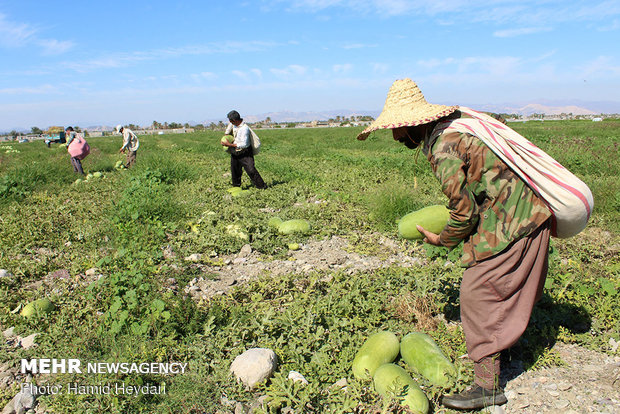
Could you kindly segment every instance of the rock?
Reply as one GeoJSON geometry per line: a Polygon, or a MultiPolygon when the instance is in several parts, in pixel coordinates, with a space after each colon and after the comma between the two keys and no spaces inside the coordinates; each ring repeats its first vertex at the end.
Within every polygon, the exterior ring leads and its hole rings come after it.
{"type": "Polygon", "coordinates": [[[332,389],[346,389],[348,383],[346,378],[342,378],[328,388],[332,389]]]}
{"type": "Polygon", "coordinates": [[[0,389],[9,389],[15,380],[15,377],[13,373],[7,370],[0,372],[0,389]]]}
{"type": "Polygon", "coordinates": [[[97,274],[98,270],[97,268],[90,268],[85,271],[85,276],[90,277],[95,276],[97,274]]]}
{"type": "Polygon", "coordinates": [[[518,395],[516,391],[512,390],[509,390],[504,393],[505,395],[508,400],[512,400],[516,398],[517,398],[518,395]]]}
{"type": "Polygon", "coordinates": [[[175,254],[172,247],[169,245],[167,245],[163,250],[163,257],[166,259],[170,259],[175,257],[175,254]]]}
{"type": "Polygon", "coordinates": [[[60,269],[53,272],[52,272],[50,276],[53,278],[60,279],[69,279],[72,277],[67,269],[60,269]]]}
{"type": "Polygon", "coordinates": [[[309,383],[308,382],[304,376],[298,372],[296,371],[290,371],[288,375],[288,379],[293,381],[294,382],[300,382],[304,385],[306,385],[309,383]]]}
{"type": "Polygon", "coordinates": [[[236,377],[237,381],[241,382],[249,388],[251,388],[271,377],[277,366],[277,356],[272,350],[263,348],[252,348],[237,356],[231,365],[230,370],[236,377]]]}
{"type": "Polygon", "coordinates": [[[564,381],[558,384],[558,390],[562,391],[566,391],[570,389],[571,389],[572,386],[573,385],[568,382],[564,381]]]}
{"type": "Polygon", "coordinates": [[[196,253],[194,254],[193,254],[184,258],[186,260],[184,261],[199,262],[201,259],[201,254],[196,253]]]}
{"type": "Polygon", "coordinates": [[[268,398],[268,396],[264,395],[259,397],[251,403],[249,409],[249,413],[254,413],[264,409],[266,405],[266,402],[268,398]]]}
{"type": "Polygon", "coordinates": [[[24,338],[21,338],[20,342],[21,346],[25,349],[29,349],[35,345],[35,337],[39,335],[38,333],[34,333],[24,338]]]}
{"type": "Polygon", "coordinates": [[[503,407],[495,405],[496,406],[487,407],[487,412],[491,414],[505,414],[505,411],[503,407]]]}
{"type": "Polygon", "coordinates": [[[15,336],[14,331],[15,327],[10,327],[3,331],[3,336],[7,339],[11,338],[15,336]]]}
{"type": "Polygon", "coordinates": [[[29,410],[34,408],[36,400],[36,396],[31,393],[30,387],[22,387],[22,390],[3,408],[2,414],[24,414],[29,410]]]}
{"type": "Polygon", "coordinates": [[[238,257],[243,258],[247,258],[252,252],[252,248],[249,244],[245,244],[241,249],[238,255],[238,257]]]}
{"type": "Polygon", "coordinates": [[[13,276],[8,270],[4,269],[0,269],[0,278],[11,277],[13,276]]]}

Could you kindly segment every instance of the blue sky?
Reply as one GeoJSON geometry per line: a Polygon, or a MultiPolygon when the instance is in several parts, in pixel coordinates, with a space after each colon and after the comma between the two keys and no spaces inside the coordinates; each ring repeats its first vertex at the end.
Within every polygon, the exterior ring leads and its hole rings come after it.
{"type": "Polygon", "coordinates": [[[465,105],[550,101],[565,105],[604,101],[620,101],[620,0],[529,0],[513,1],[491,0],[406,0],[188,1],[51,1],[0,0],[0,130],[58,125],[113,125],[120,123],[184,122],[223,119],[230,109],[237,109],[243,116],[282,111],[380,110],[393,80],[408,77],[416,81],[430,102],[465,105]]]}

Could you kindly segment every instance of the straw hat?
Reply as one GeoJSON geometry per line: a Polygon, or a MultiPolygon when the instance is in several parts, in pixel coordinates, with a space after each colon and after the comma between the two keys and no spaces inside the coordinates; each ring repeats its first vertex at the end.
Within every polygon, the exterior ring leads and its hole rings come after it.
{"type": "Polygon", "coordinates": [[[388,93],[385,104],[381,113],[377,119],[367,128],[357,136],[357,140],[365,140],[371,132],[380,129],[391,129],[408,126],[415,126],[427,123],[448,115],[458,109],[458,106],[450,106],[431,104],[427,102],[416,84],[410,78],[400,80],[396,80],[392,85],[388,93]]]}

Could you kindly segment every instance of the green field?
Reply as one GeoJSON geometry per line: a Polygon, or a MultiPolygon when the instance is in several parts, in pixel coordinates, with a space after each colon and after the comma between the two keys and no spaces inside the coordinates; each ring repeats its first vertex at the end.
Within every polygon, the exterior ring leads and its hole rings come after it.
{"type": "MultiPolygon", "coordinates": [[[[359,130],[354,128],[258,130],[263,146],[255,162],[269,189],[253,190],[244,172],[243,186],[251,189],[244,197],[230,197],[229,157],[219,146],[222,131],[142,137],[136,165],[132,170],[115,170],[121,140],[117,137],[90,138],[91,153],[83,163],[85,172],[102,172],[103,177],[77,183],[65,149],[39,143],[0,143],[0,267],[14,276],[0,278],[0,329],[14,328],[21,337],[38,332],[37,347],[25,349],[5,343],[0,348],[0,362],[17,368],[22,358],[77,358],[82,361],[189,362],[188,372],[177,376],[56,374],[36,376],[38,384],[166,383],[164,396],[57,395],[40,397],[40,402],[56,412],[112,412],[213,413],[222,408],[223,398],[249,405],[263,395],[267,413],[286,407],[302,412],[370,412],[387,407],[366,382],[354,380],[350,368],[355,353],[369,334],[385,328],[401,336],[427,327],[403,303],[426,304],[426,315],[439,322],[429,333],[461,371],[456,390],[466,387],[472,379],[471,366],[458,357],[466,352],[458,317],[459,253],[398,240],[396,219],[426,205],[447,203],[423,155],[412,152],[383,131],[362,142],[354,139],[359,130]],[[321,240],[337,235],[347,239],[356,253],[378,256],[382,253],[373,240],[379,234],[396,240],[402,250],[421,257],[423,264],[410,268],[398,267],[348,274],[341,271],[304,274],[264,275],[200,304],[184,296],[183,288],[201,273],[182,258],[198,252],[215,264],[221,256],[236,253],[248,242],[266,261],[287,258],[288,243],[321,240]],[[228,374],[234,357],[252,347],[273,348],[281,362],[275,377],[254,391],[247,391],[228,374]],[[312,233],[302,236],[281,236],[266,224],[275,214],[283,219],[301,218],[310,221],[312,233]],[[48,296],[58,307],[53,313],[26,318],[19,315],[18,306],[48,296]],[[289,370],[301,372],[310,383],[305,386],[286,380],[289,370]],[[236,236],[226,228],[233,223],[248,233],[248,241],[236,236]],[[84,273],[93,267],[104,276],[92,281],[84,273]],[[348,389],[328,388],[342,378],[348,378],[348,389]],[[180,289],[171,292],[165,281],[174,278],[180,289]],[[174,256],[164,254],[166,247],[175,252],[174,256]]],[[[587,230],[568,240],[552,239],[549,274],[544,294],[521,341],[509,353],[525,363],[527,370],[562,362],[550,349],[556,341],[575,343],[602,352],[613,353],[608,341],[620,335],[620,213],[620,121],[555,121],[510,124],[587,183],[595,196],[595,210],[587,230]]],[[[433,411],[440,410],[438,400],[443,391],[422,381],[433,411]]],[[[20,390],[18,381],[0,391],[2,407],[20,390]]]]}

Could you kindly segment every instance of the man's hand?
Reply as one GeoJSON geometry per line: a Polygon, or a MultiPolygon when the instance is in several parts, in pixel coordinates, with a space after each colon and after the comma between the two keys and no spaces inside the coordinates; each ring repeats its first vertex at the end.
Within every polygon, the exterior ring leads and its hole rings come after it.
{"type": "Polygon", "coordinates": [[[436,234],[426,230],[418,224],[416,227],[419,232],[424,235],[424,239],[423,241],[430,244],[438,246],[441,246],[439,234],[436,234]]]}
{"type": "Polygon", "coordinates": [[[124,153],[125,151],[124,147],[123,149],[122,147],[119,151],[119,153],[124,153]]]}

